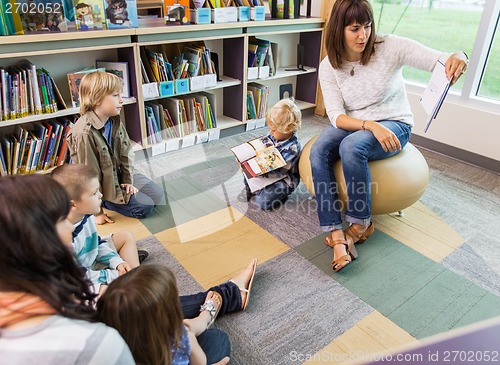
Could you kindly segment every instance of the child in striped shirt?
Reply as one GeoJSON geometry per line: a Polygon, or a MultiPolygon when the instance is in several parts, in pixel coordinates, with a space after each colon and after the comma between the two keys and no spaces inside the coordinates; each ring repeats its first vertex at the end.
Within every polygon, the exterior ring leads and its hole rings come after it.
{"type": "Polygon", "coordinates": [[[108,284],[121,275],[140,265],[135,238],[129,231],[122,231],[102,238],[97,234],[94,214],[100,211],[102,195],[99,188],[99,182],[96,172],[91,167],[81,164],[66,164],[57,168],[52,172],[51,176],[65,187],[71,199],[71,209],[68,215],[68,220],[75,225],[72,243],[73,253],[80,265],[86,269],[86,276],[91,282],[96,293],[102,294],[108,284]]]}

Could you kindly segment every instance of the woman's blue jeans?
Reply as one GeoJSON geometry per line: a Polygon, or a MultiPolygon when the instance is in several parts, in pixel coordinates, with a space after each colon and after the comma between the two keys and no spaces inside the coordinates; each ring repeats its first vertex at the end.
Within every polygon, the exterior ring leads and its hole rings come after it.
{"type": "MultiPolygon", "coordinates": [[[[351,223],[364,224],[369,224],[371,217],[371,195],[372,189],[377,189],[372,184],[368,161],[384,159],[394,155],[400,152],[384,152],[381,145],[371,132],[366,130],[348,131],[328,125],[311,147],[310,158],[318,214],[320,225],[323,231],[331,231],[335,229],[342,229],[342,212],[344,207],[338,196],[338,188],[334,173],[333,166],[336,161],[341,159],[347,189],[348,201],[345,211],[345,220],[351,223]]],[[[409,140],[411,133],[411,126],[398,121],[380,121],[379,123],[395,133],[403,148],[409,140]]]]}

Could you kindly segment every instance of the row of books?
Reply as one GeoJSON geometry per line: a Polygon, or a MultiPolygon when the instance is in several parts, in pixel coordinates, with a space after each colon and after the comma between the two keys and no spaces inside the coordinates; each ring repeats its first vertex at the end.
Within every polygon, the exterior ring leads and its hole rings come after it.
{"type": "Polygon", "coordinates": [[[36,171],[46,170],[51,167],[63,165],[67,158],[67,144],[66,137],[73,123],[67,118],[58,118],[39,122],[26,126],[16,126],[15,130],[13,134],[0,136],[0,176],[32,173],[36,171]]]}
{"type": "Polygon", "coordinates": [[[166,139],[183,137],[200,131],[204,131],[217,127],[215,108],[215,96],[209,93],[201,92],[195,94],[159,100],[155,102],[146,102],[145,106],[145,110],[147,122],[148,144],[154,144],[159,143],[166,139]]]}
{"type": "MultiPolygon", "coordinates": [[[[46,69],[37,67],[28,60],[21,60],[17,64],[4,68],[0,66],[0,121],[21,118],[31,115],[54,113],[68,107],[55,81],[46,69]]],[[[122,85],[122,97],[130,97],[130,88],[128,62],[96,61],[96,67],[90,67],[67,74],[72,107],[79,107],[79,84],[86,73],[97,71],[113,73],[120,78],[122,85]]]]}
{"type": "Polygon", "coordinates": [[[173,45],[162,45],[160,50],[153,50],[146,47],[141,47],[140,56],[141,54],[141,66],[143,83],[147,83],[169,81],[216,73],[216,66],[213,60],[210,50],[203,45],[191,44],[181,45],[175,44],[173,45]]]}
{"type": "Polygon", "coordinates": [[[4,120],[20,118],[30,115],[56,112],[60,109],[65,109],[66,105],[54,80],[46,69],[37,67],[27,60],[22,60],[18,64],[4,68],[0,66],[0,121],[4,120]]]}
{"type": "Polygon", "coordinates": [[[265,118],[268,109],[269,87],[270,86],[253,83],[248,85],[247,90],[247,115],[248,119],[256,119],[265,118]]]}
{"type": "Polygon", "coordinates": [[[256,67],[269,66],[269,76],[274,76],[276,73],[276,57],[278,53],[278,44],[272,42],[268,40],[252,37],[249,39],[248,52],[248,67],[256,67]]]}
{"type": "Polygon", "coordinates": [[[68,21],[74,21],[77,30],[101,29],[106,28],[112,29],[119,28],[138,27],[137,0],[73,0],[71,9],[65,8],[66,1],[58,0],[0,0],[0,35],[20,35],[33,32],[59,32],[68,30],[68,21]],[[73,17],[74,12],[74,19],[68,19],[67,15],[73,17]]]}

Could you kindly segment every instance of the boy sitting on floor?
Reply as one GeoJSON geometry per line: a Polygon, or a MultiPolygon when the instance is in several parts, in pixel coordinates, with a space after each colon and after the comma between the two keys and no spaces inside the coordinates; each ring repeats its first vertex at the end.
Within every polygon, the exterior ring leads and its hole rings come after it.
{"type": "Polygon", "coordinates": [[[282,99],[275,104],[266,114],[266,122],[269,128],[268,138],[272,141],[283,157],[287,165],[280,168],[262,175],[262,178],[283,178],[263,188],[252,193],[246,180],[244,180],[246,188],[247,199],[249,202],[254,195],[255,197],[255,203],[263,210],[268,210],[275,209],[282,205],[299,184],[300,178],[298,171],[298,165],[301,149],[301,145],[296,136],[296,131],[300,128],[302,115],[300,110],[292,99],[282,99]]]}
{"type": "Polygon", "coordinates": [[[147,256],[147,251],[137,251],[136,241],[130,232],[122,231],[103,238],[99,237],[96,228],[94,214],[100,211],[102,195],[99,188],[99,182],[96,171],[88,166],[80,164],[66,164],[56,168],[50,176],[63,185],[66,189],[71,200],[71,208],[67,219],[76,226],[73,233],[72,248],[77,261],[87,270],[86,275],[91,282],[96,293],[102,294],[106,285],[121,275],[140,265],[139,254],[144,260],[147,256]]]}

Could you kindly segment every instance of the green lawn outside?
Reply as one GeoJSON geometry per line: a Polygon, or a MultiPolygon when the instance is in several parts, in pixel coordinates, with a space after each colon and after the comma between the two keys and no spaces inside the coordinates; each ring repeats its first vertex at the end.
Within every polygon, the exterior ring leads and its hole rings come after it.
{"type": "MultiPolygon", "coordinates": [[[[448,9],[432,9],[409,6],[393,34],[409,37],[428,46],[442,51],[451,52],[463,49],[470,57],[482,13],[478,11],[468,11],[448,9]]],[[[494,43],[491,51],[486,71],[480,91],[481,96],[500,99],[500,42],[498,38],[494,43]]],[[[372,1],[377,33],[391,33],[404,10],[405,5],[398,5],[384,4],[381,18],[379,23],[379,18],[382,4],[372,1]]],[[[426,83],[430,77],[430,73],[407,67],[404,71],[405,79],[426,83]]],[[[452,89],[459,91],[463,85],[463,78],[452,89]]]]}

